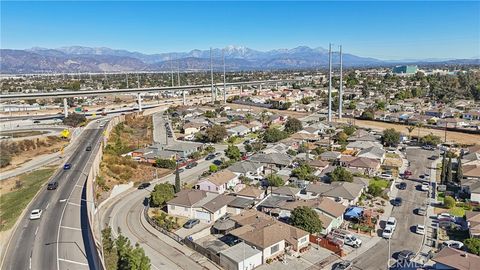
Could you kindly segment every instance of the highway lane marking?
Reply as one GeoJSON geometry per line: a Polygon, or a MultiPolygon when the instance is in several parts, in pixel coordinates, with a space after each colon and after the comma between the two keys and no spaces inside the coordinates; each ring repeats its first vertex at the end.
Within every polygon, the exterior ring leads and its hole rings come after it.
{"type": "Polygon", "coordinates": [[[60,258],[57,259],[60,261],[62,261],[70,263],[75,264],[86,266],[88,266],[88,264],[86,263],[79,262],[71,260],[60,258]]]}
{"type": "Polygon", "coordinates": [[[76,203],[70,202],[68,202],[69,205],[73,205],[76,206],[81,207],[81,205],[76,203]]]}
{"type": "Polygon", "coordinates": [[[83,186],[79,185],[75,185],[75,187],[83,188],[83,186]]]}
{"type": "Polygon", "coordinates": [[[37,226],[35,233],[35,237],[37,235],[39,228],[39,226],[37,226]]]}
{"type": "Polygon", "coordinates": [[[48,208],[50,203],[48,203],[45,209],[46,211],[48,208]]]}
{"type": "Polygon", "coordinates": [[[32,258],[30,255],[29,262],[29,269],[33,268],[31,267],[32,265],[32,258]]]}
{"type": "Polygon", "coordinates": [[[61,228],[73,230],[81,231],[81,228],[77,228],[65,226],[64,227],[63,225],[59,227],[61,228]]]}

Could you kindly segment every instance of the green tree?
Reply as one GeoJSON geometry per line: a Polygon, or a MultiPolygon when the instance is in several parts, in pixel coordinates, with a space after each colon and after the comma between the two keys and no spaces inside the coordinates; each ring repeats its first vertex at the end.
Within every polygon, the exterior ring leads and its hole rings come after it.
{"type": "Polygon", "coordinates": [[[65,119],[64,117],[63,123],[66,125],[70,126],[75,127],[79,126],[86,121],[86,119],[85,115],[81,114],[71,113],[65,119]]]}
{"type": "Polygon", "coordinates": [[[116,243],[118,255],[118,259],[117,270],[150,270],[150,260],[145,254],[142,248],[137,244],[133,247],[132,247],[129,239],[124,236],[120,234],[117,239],[116,243]]]}
{"type": "Polygon", "coordinates": [[[234,145],[228,145],[227,149],[225,149],[225,155],[232,160],[239,161],[241,157],[241,153],[238,147],[234,145]]]}
{"type": "Polygon", "coordinates": [[[380,196],[383,190],[382,187],[375,183],[370,183],[368,187],[368,191],[367,192],[373,196],[376,197],[380,196]]]}
{"type": "Polygon", "coordinates": [[[292,170],[292,174],[300,179],[305,180],[307,180],[309,177],[314,171],[312,167],[310,165],[306,164],[301,164],[300,166],[292,170]]]}
{"type": "Polygon", "coordinates": [[[162,206],[165,202],[170,200],[174,198],[174,186],[168,183],[162,183],[156,185],[151,193],[150,198],[150,203],[152,207],[157,207],[162,206]]]}
{"type": "Polygon", "coordinates": [[[296,208],[292,211],[291,216],[292,225],[302,229],[312,234],[316,233],[320,233],[322,230],[322,223],[319,217],[317,212],[311,208],[306,206],[301,206],[296,208]]]}
{"type": "Polygon", "coordinates": [[[469,238],[464,241],[465,246],[468,250],[470,252],[476,255],[480,255],[480,238],[469,238]]]}
{"type": "Polygon", "coordinates": [[[156,166],[160,168],[175,169],[176,167],[176,162],[174,160],[170,159],[160,159],[160,158],[156,160],[156,166]]]}
{"type": "Polygon", "coordinates": [[[218,170],[218,166],[214,164],[211,164],[209,167],[209,171],[213,173],[217,172],[218,170]]]}
{"type": "Polygon", "coordinates": [[[446,184],[446,172],[447,168],[446,157],[445,151],[442,158],[441,178],[441,182],[442,184],[446,184]]]}
{"type": "Polygon", "coordinates": [[[334,137],[335,140],[339,143],[343,143],[347,142],[348,138],[348,136],[345,132],[341,131],[337,133],[334,137]]]}
{"type": "Polygon", "coordinates": [[[356,130],[357,130],[355,126],[351,125],[343,127],[343,132],[348,136],[350,136],[354,134],[356,130]]]}
{"type": "Polygon", "coordinates": [[[214,118],[218,115],[217,114],[214,110],[209,110],[205,112],[204,115],[205,117],[210,118],[214,118]]]}
{"type": "Polygon", "coordinates": [[[460,184],[463,178],[463,174],[462,161],[462,155],[460,155],[457,159],[457,165],[456,178],[456,182],[460,184]]]}
{"type": "Polygon", "coordinates": [[[338,167],[335,168],[330,175],[330,178],[331,182],[341,181],[348,182],[353,182],[353,175],[343,167],[338,166],[338,167]]]}
{"type": "Polygon", "coordinates": [[[370,110],[367,110],[363,112],[362,113],[360,117],[362,119],[369,120],[373,120],[374,118],[374,112],[370,110]]]}
{"type": "Polygon", "coordinates": [[[302,123],[301,121],[296,118],[290,117],[289,117],[285,124],[285,131],[289,133],[294,133],[299,131],[303,128],[302,123]]]}
{"type": "Polygon", "coordinates": [[[103,229],[101,233],[102,233],[102,242],[105,265],[107,270],[113,270],[117,269],[118,260],[118,256],[117,251],[115,246],[115,242],[112,235],[112,231],[110,227],[106,227],[108,228],[103,229]]]}
{"type": "Polygon", "coordinates": [[[207,128],[205,132],[205,137],[208,142],[216,143],[224,140],[227,135],[227,131],[225,127],[220,125],[214,125],[214,126],[207,128]]]}
{"type": "Polygon", "coordinates": [[[268,176],[267,179],[268,186],[272,186],[277,187],[285,185],[283,180],[280,176],[272,174],[268,176]]]}
{"type": "Polygon", "coordinates": [[[428,134],[420,139],[420,141],[422,144],[435,146],[441,143],[441,138],[438,136],[432,134],[428,134]]]}
{"type": "Polygon", "coordinates": [[[175,171],[175,192],[177,193],[181,191],[181,185],[180,174],[178,168],[178,166],[175,171]]]}
{"type": "Polygon", "coordinates": [[[444,201],[444,205],[446,208],[451,209],[454,207],[455,207],[456,203],[454,198],[450,196],[445,196],[444,201]]]}
{"type": "Polygon", "coordinates": [[[453,179],[452,164],[452,159],[453,158],[449,157],[446,170],[446,181],[447,183],[451,183],[453,179]]]}
{"type": "Polygon", "coordinates": [[[387,146],[395,146],[399,144],[400,142],[400,132],[398,132],[394,129],[393,128],[389,129],[385,129],[383,132],[382,140],[384,145],[387,146]]]}
{"type": "Polygon", "coordinates": [[[266,130],[263,135],[263,140],[268,143],[272,143],[277,142],[288,137],[288,133],[284,131],[282,131],[276,128],[271,127],[266,130]]]}

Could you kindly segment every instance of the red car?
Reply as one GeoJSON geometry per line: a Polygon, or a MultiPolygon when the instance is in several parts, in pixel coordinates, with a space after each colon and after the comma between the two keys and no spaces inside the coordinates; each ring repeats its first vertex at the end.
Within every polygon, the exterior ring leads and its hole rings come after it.
{"type": "Polygon", "coordinates": [[[405,179],[406,178],[412,175],[412,172],[407,170],[404,172],[405,179]]]}

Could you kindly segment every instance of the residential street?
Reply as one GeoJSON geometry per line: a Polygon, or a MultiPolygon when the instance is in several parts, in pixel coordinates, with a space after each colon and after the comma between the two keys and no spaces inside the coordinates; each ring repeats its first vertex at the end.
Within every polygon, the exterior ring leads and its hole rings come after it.
{"type": "MultiPolygon", "coordinates": [[[[354,269],[359,269],[372,270],[376,269],[383,270],[387,269],[387,261],[390,261],[390,267],[394,262],[391,257],[395,258],[396,253],[403,250],[409,250],[415,253],[422,247],[423,236],[415,233],[413,228],[417,224],[424,224],[425,217],[414,214],[414,209],[422,205],[425,201],[427,196],[426,192],[419,191],[416,186],[420,184],[418,180],[420,175],[430,171],[429,167],[432,161],[428,159],[434,152],[421,149],[417,147],[413,147],[406,150],[406,156],[411,165],[407,169],[413,173],[409,180],[398,180],[407,182],[407,190],[398,190],[395,196],[403,198],[403,204],[399,207],[393,207],[392,214],[397,220],[397,226],[393,236],[390,240],[390,248],[387,240],[382,239],[374,246],[354,261],[354,269]]],[[[377,235],[381,236],[382,231],[380,230],[377,235]]],[[[384,225],[385,221],[381,221],[382,228],[384,225]]]]}

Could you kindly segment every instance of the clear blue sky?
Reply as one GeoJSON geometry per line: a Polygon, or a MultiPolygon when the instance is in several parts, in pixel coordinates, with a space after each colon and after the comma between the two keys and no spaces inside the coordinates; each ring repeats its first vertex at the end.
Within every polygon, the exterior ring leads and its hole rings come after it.
{"type": "Polygon", "coordinates": [[[387,59],[426,58],[467,58],[480,56],[480,2],[328,2],[139,2],[1,2],[1,48],[22,49],[36,46],[52,48],[74,45],[117,48],[148,53],[180,51],[239,45],[261,50],[296,47],[302,45],[313,47],[327,47],[329,42],[343,45],[346,52],[358,55],[387,59]]]}

